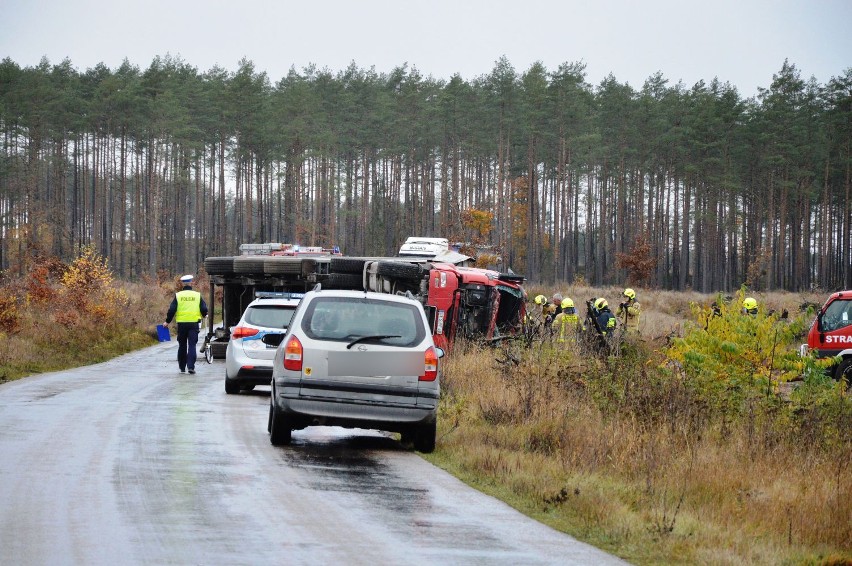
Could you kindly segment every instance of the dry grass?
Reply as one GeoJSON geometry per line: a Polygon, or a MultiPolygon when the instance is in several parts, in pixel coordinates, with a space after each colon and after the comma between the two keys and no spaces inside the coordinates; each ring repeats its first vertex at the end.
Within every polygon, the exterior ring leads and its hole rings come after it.
{"type": "MultiPolygon", "coordinates": [[[[680,384],[659,378],[648,342],[662,342],[667,334],[679,331],[690,312],[689,302],[711,303],[714,296],[651,292],[640,294],[646,323],[655,332],[623,359],[599,360],[576,347],[556,352],[546,346],[535,347],[518,366],[498,364],[499,352],[475,347],[460,348],[445,360],[438,450],[431,458],[472,484],[503,499],[532,516],[637,563],[691,563],[714,564],[769,563],[852,563],[852,446],[849,411],[840,423],[810,422],[804,413],[794,427],[786,412],[760,406],[742,419],[724,423],[710,415],[680,384]],[[836,435],[828,442],[808,443],[816,435],[836,435]]],[[[770,308],[796,311],[800,302],[822,300],[778,293],[758,297],[770,308]]],[[[560,291],[578,303],[601,294],[614,303],[620,290],[598,290],[576,287],[560,291]]]]}
{"type": "Polygon", "coordinates": [[[63,296],[61,285],[55,281],[48,281],[33,292],[33,284],[25,280],[5,281],[3,289],[7,297],[13,297],[17,305],[14,329],[0,329],[0,382],[12,380],[36,373],[55,371],[100,362],[138,348],[150,345],[156,341],[156,325],[163,320],[174,289],[171,281],[138,283],[113,282],[103,300],[79,309],[63,296]]]}

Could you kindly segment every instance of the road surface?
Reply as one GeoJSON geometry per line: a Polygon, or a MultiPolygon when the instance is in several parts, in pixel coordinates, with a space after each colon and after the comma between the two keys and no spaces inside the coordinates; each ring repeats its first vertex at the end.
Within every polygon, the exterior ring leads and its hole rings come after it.
{"type": "Polygon", "coordinates": [[[223,390],[223,362],[199,363],[196,375],[178,374],[175,342],[165,342],[99,365],[35,376],[0,385],[0,564],[365,564],[514,564],[619,564],[620,560],[523,516],[506,505],[472,489],[404,448],[390,436],[374,431],[316,427],[294,432],[292,447],[271,447],[267,435],[268,389],[228,396],[223,390]]]}

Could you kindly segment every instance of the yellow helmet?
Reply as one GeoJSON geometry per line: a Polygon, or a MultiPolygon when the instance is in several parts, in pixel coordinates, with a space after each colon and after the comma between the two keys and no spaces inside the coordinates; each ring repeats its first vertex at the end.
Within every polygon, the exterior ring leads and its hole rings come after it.
{"type": "Polygon", "coordinates": [[[607,301],[603,298],[597,298],[594,304],[594,307],[599,310],[600,310],[607,307],[608,305],[607,301]]]}
{"type": "Polygon", "coordinates": [[[630,299],[635,299],[636,295],[635,291],[631,288],[627,288],[623,291],[623,295],[630,299]]]}
{"type": "Polygon", "coordinates": [[[562,300],[561,304],[561,308],[563,309],[572,308],[575,306],[573,300],[569,298],[566,298],[562,300]]]}
{"type": "Polygon", "coordinates": [[[535,304],[540,305],[546,305],[548,301],[548,300],[545,296],[540,294],[541,295],[537,295],[534,299],[535,304]]]}
{"type": "Polygon", "coordinates": [[[743,308],[750,311],[756,309],[758,305],[756,300],[752,297],[748,297],[744,299],[743,304],[743,308]]]}

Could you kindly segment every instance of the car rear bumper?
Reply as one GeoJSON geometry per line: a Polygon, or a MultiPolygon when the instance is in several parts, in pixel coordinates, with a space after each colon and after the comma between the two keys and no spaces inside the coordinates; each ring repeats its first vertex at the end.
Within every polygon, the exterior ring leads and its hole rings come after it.
{"type": "Polygon", "coordinates": [[[335,399],[306,397],[290,392],[285,393],[278,389],[275,402],[278,409],[292,417],[293,428],[302,428],[313,425],[330,425],[347,427],[370,428],[395,432],[401,432],[417,424],[433,422],[437,419],[437,399],[422,399],[422,405],[412,406],[391,405],[350,398],[339,398],[335,399]]]}
{"type": "Polygon", "coordinates": [[[228,376],[228,380],[243,385],[268,385],[271,383],[272,371],[272,367],[255,367],[253,368],[241,368],[237,371],[236,375],[232,377],[228,376]]]}

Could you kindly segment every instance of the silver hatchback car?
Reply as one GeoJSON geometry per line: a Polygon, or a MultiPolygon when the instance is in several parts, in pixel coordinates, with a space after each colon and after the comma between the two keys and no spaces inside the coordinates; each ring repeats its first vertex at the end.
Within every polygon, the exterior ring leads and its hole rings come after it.
{"type": "Polygon", "coordinates": [[[268,428],[272,445],[290,444],[292,430],[317,425],[330,425],[383,430],[401,433],[403,443],[412,443],[415,449],[427,453],[434,450],[440,383],[439,359],[445,352],[435,346],[422,305],[411,297],[361,291],[315,290],[306,294],[295,313],[286,334],[275,354],[268,428]]]}
{"type": "Polygon", "coordinates": [[[270,292],[257,291],[255,299],[247,306],[238,324],[231,330],[225,358],[225,392],[233,395],[243,390],[251,390],[256,385],[269,385],[272,374],[273,357],[285,333],[295,310],[304,294],[300,293],[270,292]]]}

